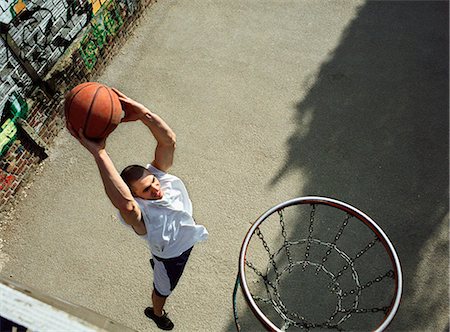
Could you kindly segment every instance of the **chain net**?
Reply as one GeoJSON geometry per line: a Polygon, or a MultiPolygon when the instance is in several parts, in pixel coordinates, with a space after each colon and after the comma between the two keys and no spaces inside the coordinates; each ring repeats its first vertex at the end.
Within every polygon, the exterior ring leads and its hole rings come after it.
{"type": "Polygon", "coordinates": [[[396,291],[395,270],[383,243],[370,227],[348,213],[329,206],[310,204],[303,204],[278,210],[257,227],[249,243],[245,262],[246,268],[245,276],[252,298],[265,316],[282,330],[339,330],[366,331],[375,330],[390,310],[396,291]]]}

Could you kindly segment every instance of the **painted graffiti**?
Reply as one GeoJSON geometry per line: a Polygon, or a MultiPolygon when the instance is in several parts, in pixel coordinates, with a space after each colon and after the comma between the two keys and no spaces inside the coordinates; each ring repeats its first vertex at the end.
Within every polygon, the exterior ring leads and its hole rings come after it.
{"type": "Polygon", "coordinates": [[[92,9],[94,16],[98,12],[103,4],[107,2],[107,0],[91,0],[92,5],[92,9]]]}
{"type": "Polygon", "coordinates": [[[114,0],[109,0],[91,21],[89,30],[82,40],[79,47],[80,54],[85,64],[86,68],[91,69],[94,67],[98,60],[99,52],[110,40],[118,31],[123,24],[123,20],[120,14],[119,8],[114,0]]]}
{"type": "Polygon", "coordinates": [[[12,20],[15,17],[23,10],[26,8],[26,4],[21,0],[4,0],[0,2],[0,22],[7,24],[9,24],[12,20]]]}
{"type": "Polygon", "coordinates": [[[0,128],[0,156],[4,154],[7,150],[11,143],[15,140],[17,133],[17,128],[15,123],[18,118],[24,118],[28,110],[28,104],[19,94],[15,93],[11,95],[5,107],[6,109],[2,116],[2,124],[0,128]]]}
{"type": "Polygon", "coordinates": [[[69,0],[53,3],[51,8],[46,7],[49,5],[48,1],[40,0],[30,0],[25,2],[26,10],[21,10],[9,25],[9,32],[20,49],[20,55],[22,59],[27,59],[36,71],[42,75],[46,73],[67,48],[78,33],[89,21],[92,14],[90,2],[84,1],[73,1],[69,0]]]}
{"type": "Polygon", "coordinates": [[[2,171],[0,175],[0,190],[5,190],[11,186],[16,178],[15,176],[10,174],[8,175],[6,174],[2,171]]]}
{"type": "Polygon", "coordinates": [[[88,25],[87,35],[83,40],[79,49],[82,59],[89,70],[97,63],[99,52],[113,37],[123,24],[123,18],[132,15],[143,0],[0,0],[0,7],[0,75],[0,110],[2,109],[7,97],[14,91],[18,91],[24,95],[28,95],[34,88],[36,80],[35,76],[44,77],[82,30],[88,25]],[[29,64],[28,68],[32,68],[35,73],[31,73],[23,63],[29,64]],[[15,50],[7,40],[12,40],[16,46],[15,50]]]}
{"type": "Polygon", "coordinates": [[[9,146],[9,143],[15,139],[17,132],[17,128],[14,123],[11,119],[7,119],[1,127],[0,138],[0,144],[1,154],[2,154],[6,151],[9,146]]]}
{"type": "Polygon", "coordinates": [[[51,2],[43,0],[2,0],[0,4],[0,22],[2,30],[0,45],[0,110],[2,110],[10,94],[15,91],[19,91],[22,95],[27,95],[34,89],[33,76],[26,68],[19,64],[18,57],[27,63],[42,78],[52,67],[68,47],[76,36],[89,21],[92,16],[91,4],[89,0],[55,0],[51,2]]]}

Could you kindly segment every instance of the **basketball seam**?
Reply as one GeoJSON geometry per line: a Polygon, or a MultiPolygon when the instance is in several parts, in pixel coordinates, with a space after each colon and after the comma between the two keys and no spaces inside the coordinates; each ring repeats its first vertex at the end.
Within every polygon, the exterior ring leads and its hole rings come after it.
{"type": "Polygon", "coordinates": [[[87,87],[91,86],[93,84],[97,84],[94,82],[86,82],[92,84],[88,84],[76,92],[71,98],[68,104],[66,116],[67,120],[69,118],[71,110],[71,105],[74,99],[77,95],[79,93],[87,87]]]}
{"type": "Polygon", "coordinates": [[[107,131],[111,125],[111,121],[114,113],[114,104],[113,99],[109,90],[107,87],[105,87],[107,91],[110,98],[111,103],[112,107],[111,108],[110,115],[108,123],[107,123],[105,128],[101,134],[100,136],[103,136],[107,131]]]}
{"type": "MultiPolygon", "coordinates": [[[[92,98],[92,100],[88,111],[87,114],[85,121],[82,127],[83,129],[83,135],[87,136],[86,135],[87,130],[86,126],[89,122],[89,121],[91,114],[93,104],[97,95],[99,91],[99,90],[104,86],[100,85],[95,92],[92,98]]],[[[91,137],[86,137],[89,138],[91,137]]]]}

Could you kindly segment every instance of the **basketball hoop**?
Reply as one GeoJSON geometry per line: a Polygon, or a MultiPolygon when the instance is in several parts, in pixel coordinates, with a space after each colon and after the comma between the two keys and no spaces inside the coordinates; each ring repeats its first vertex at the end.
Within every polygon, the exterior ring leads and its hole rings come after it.
{"type": "Polygon", "coordinates": [[[270,209],[257,219],[245,236],[240,252],[239,269],[233,296],[234,315],[237,329],[241,330],[237,308],[237,289],[241,286],[243,296],[253,313],[268,331],[283,331],[295,328],[310,330],[364,330],[383,331],[393,319],[399,306],[402,290],[402,275],[400,263],[394,247],[381,228],[368,216],[349,204],[330,198],[314,196],[296,198],[282,203],[270,209]]]}

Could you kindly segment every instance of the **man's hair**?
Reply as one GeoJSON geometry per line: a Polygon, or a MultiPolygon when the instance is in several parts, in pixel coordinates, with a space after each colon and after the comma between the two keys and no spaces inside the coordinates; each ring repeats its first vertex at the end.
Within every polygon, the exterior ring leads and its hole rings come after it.
{"type": "Polygon", "coordinates": [[[131,184],[136,181],[138,180],[144,175],[147,170],[145,167],[138,165],[132,165],[128,166],[124,169],[123,170],[120,175],[131,191],[132,189],[131,184]]]}

